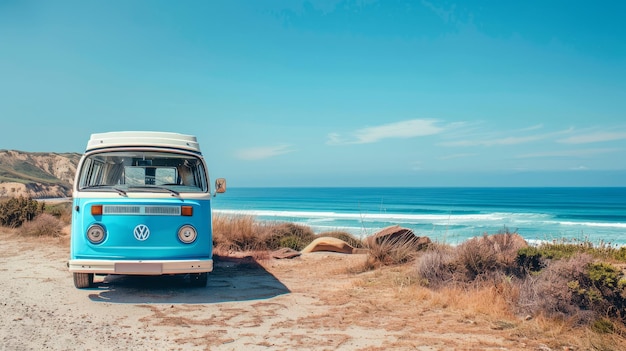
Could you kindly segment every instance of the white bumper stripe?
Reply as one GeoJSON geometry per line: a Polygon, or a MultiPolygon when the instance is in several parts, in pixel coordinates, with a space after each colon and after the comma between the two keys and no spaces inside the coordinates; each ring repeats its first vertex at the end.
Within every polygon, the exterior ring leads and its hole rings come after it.
{"type": "Polygon", "coordinates": [[[86,273],[111,274],[146,275],[177,274],[211,272],[213,269],[213,260],[69,260],[69,272],[86,273]]]}

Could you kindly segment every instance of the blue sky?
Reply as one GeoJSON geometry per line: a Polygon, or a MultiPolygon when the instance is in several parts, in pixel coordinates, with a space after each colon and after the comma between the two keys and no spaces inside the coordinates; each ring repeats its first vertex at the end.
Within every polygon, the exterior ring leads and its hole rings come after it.
{"type": "Polygon", "coordinates": [[[197,135],[213,176],[225,176],[232,186],[626,186],[626,27],[623,23],[626,2],[620,1],[234,1],[34,1],[0,0],[0,149],[51,152],[82,152],[90,133],[120,130],[172,131],[197,135]]]}

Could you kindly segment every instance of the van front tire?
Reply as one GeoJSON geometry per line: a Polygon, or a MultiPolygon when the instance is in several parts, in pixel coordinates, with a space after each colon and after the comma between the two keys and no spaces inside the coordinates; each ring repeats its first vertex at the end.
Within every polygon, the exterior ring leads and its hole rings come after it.
{"type": "Polygon", "coordinates": [[[84,288],[88,288],[92,286],[93,284],[94,278],[94,274],[92,273],[73,273],[73,278],[75,287],[80,289],[84,288]]]}

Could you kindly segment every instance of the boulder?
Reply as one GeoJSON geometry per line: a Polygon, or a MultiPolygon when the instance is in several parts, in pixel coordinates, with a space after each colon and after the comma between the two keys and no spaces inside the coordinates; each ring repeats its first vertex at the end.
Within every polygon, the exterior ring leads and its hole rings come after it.
{"type": "Polygon", "coordinates": [[[431,242],[430,238],[416,236],[411,229],[401,227],[398,225],[394,225],[385,228],[365,239],[368,247],[372,247],[374,245],[378,245],[384,242],[399,243],[411,242],[415,245],[417,250],[425,249],[431,242]]]}
{"type": "Polygon", "coordinates": [[[301,251],[303,253],[307,253],[321,251],[335,252],[349,254],[358,254],[367,253],[367,250],[355,248],[353,247],[343,240],[332,237],[321,237],[316,239],[301,251]]]}
{"type": "Polygon", "coordinates": [[[271,257],[277,259],[289,259],[301,256],[301,253],[293,249],[289,248],[281,248],[277,250],[276,250],[271,253],[271,257]]]}

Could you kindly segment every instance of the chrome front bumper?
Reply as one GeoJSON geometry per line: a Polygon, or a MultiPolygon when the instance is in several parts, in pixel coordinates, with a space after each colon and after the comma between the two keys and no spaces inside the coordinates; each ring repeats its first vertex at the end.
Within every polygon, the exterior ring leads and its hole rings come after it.
{"type": "Polygon", "coordinates": [[[68,261],[69,272],[82,273],[113,274],[138,275],[151,275],[174,274],[196,273],[211,272],[213,269],[213,260],[210,259],[206,260],[87,260],[79,259],[68,261]]]}

